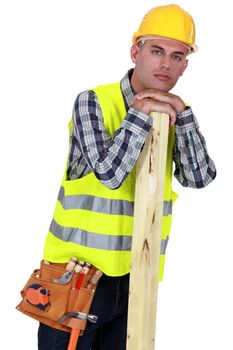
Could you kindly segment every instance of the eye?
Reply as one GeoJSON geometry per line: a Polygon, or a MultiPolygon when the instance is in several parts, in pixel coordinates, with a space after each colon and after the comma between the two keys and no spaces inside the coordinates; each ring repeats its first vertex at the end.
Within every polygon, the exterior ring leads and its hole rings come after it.
{"type": "Polygon", "coordinates": [[[154,49],[151,51],[153,55],[157,55],[158,56],[162,55],[162,51],[158,49],[154,49]]]}
{"type": "Polygon", "coordinates": [[[174,54],[173,57],[174,60],[178,62],[181,62],[183,58],[183,56],[176,54],[174,54]]]}

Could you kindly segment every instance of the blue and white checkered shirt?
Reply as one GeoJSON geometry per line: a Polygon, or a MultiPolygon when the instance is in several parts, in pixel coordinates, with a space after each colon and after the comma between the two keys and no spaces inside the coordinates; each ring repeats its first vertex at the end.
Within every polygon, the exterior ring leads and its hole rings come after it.
{"type": "MultiPolygon", "coordinates": [[[[91,172],[107,187],[113,189],[120,187],[124,180],[131,171],[138,158],[152,124],[151,117],[134,108],[130,107],[135,94],[131,86],[129,77],[132,71],[128,71],[121,81],[121,88],[127,113],[120,127],[115,133],[113,139],[105,130],[102,113],[100,107],[97,97],[93,91],[89,90],[83,92],[78,95],[74,105],[73,116],[73,128],[70,139],[70,144],[67,175],[69,179],[76,179],[84,176],[91,172]]],[[[200,188],[209,184],[216,177],[216,170],[213,162],[208,155],[206,147],[205,140],[199,131],[199,127],[195,117],[190,107],[185,110],[177,114],[177,119],[175,127],[175,137],[174,154],[175,170],[174,175],[183,186],[196,188],[200,188]]]]}

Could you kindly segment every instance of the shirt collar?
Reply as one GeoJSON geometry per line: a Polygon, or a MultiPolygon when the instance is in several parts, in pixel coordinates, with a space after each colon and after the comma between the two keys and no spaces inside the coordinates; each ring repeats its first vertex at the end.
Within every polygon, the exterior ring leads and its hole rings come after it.
{"type": "Polygon", "coordinates": [[[127,110],[129,109],[132,103],[132,101],[135,95],[136,94],[131,85],[130,81],[133,71],[133,69],[130,69],[124,76],[120,82],[121,89],[123,96],[125,104],[127,110]]]}

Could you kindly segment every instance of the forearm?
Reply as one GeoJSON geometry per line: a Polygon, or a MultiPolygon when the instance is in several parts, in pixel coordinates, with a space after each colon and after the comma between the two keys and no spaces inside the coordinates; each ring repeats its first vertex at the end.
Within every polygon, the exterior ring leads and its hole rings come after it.
{"type": "Polygon", "coordinates": [[[101,111],[94,95],[87,92],[88,97],[84,94],[80,95],[75,107],[74,126],[74,134],[77,139],[82,154],[89,168],[102,183],[109,188],[114,189],[120,187],[124,180],[132,170],[138,158],[143,145],[150,129],[152,122],[151,118],[133,108],[130,108],[120,127],[115,133],[112,138],[105,129],[101,111]],[[87,98],[89,102],[87,104],[87,98]]]}
{"type": "Polygon", "coordinates": [[[214,163],[208,154],[204,137],[200,133],[198,124],[190,107],[183,112],[178,114],[177,122],[175,128],[175,135],[174,158],[176,167],[174,175],[181,184],[186,187],[201,188],[206,186],[213,181],[216,175],[216,171],[214,163]]]}

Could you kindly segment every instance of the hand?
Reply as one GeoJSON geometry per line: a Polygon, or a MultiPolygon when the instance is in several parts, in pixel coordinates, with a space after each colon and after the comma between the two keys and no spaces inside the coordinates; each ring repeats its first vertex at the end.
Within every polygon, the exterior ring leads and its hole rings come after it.
{"type": "Polygon", "coordinates": [[[148,89],[141,92],[136,95],[131,106],[140,110],[144,113],[149,115],[152,112],[160,112],[168,114],[170,118],[170,126],[174,125],[176,121],[176,114],[184,110],[186,106],[180,97],[170,93],[158,90],[152,89],[148,89]]]}
{"type": "Polygon", "coordinates": [[[140,100],[146,98],[150,98],[155,100],[159,102],[163,102],[169,104],[178,114],[178,112],[182,112],[185,108],[185,104],[182,99],[178,96],[164,91],[153,89],[148,89],[138,93],[135,97],[135,99],[140,100]]]}

